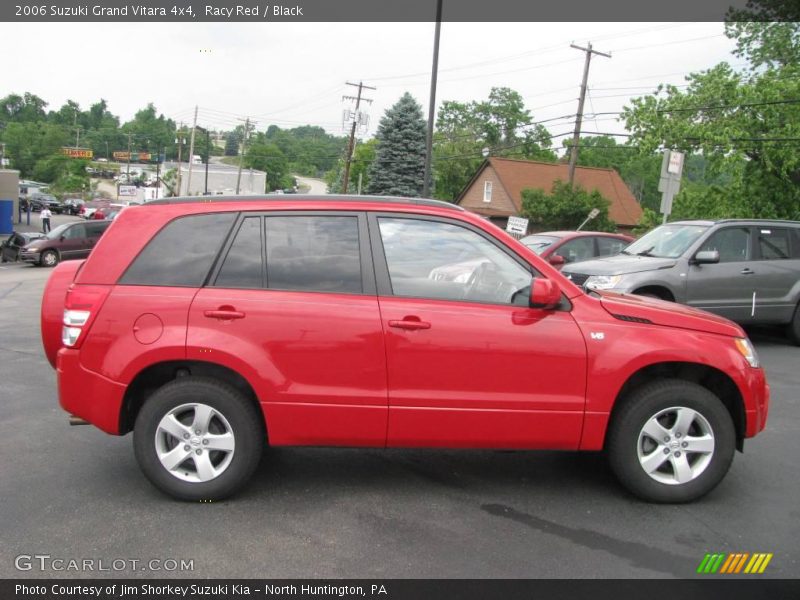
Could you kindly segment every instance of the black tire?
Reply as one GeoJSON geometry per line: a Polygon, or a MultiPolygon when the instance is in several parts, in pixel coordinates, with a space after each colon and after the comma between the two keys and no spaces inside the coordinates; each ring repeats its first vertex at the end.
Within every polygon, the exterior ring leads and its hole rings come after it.
{"type": "Polygon", "coordinates": [[[54,250],[47,250],[42,253],[40,258],[39,265],[47,267],[54,267],[58,264],[59,260],[58,253],[54,250]]]}
{"type": "Polygon", "coordinates": [[[789,339],[796,345],[800,346],[800,303],[799,303],[795,310],[793,318],[787,328],[789,339]]]}
{"type": "Polygon", "coordinates": [[[647,501],[658,503],[686,503],[702,497],[718,485],[730,468],[736,444],[735,427],[730,414],[718,397],[698,384],[678,379],[663,379],[644,385],[626,398],[613,416],[606,442],[606,448],[611,468],[621,483],[635,495],[647,501]],[[692,409],[702,418],[693,420],[689,435],[696,435],[709,427],[714,444],[712,453],[694,453],[681,448],[684,442],[679,435],[669,428],[671,418],[678,413],[668,410],[676,407],[692,409]],[[666,424],[665,436],[657,445],[642,429],[663,411],[660,423],[666,424]],[[673,466],[680,461],[691,465],[692,478],[684,482],[669,483],[664,481],[677,479],[679,473],[673,466]],[[652,456],[654,461],[664,453],[659,469],[649,474],[640,462],[640,451],[645,456],[652,456]]]}
{"type": "MultiPolygon", "coordinates": [[[[259,463],[265,444],[263,417],[255,405],[232,386],[214,379],[187,376],[175,380],[161,387],[149,397],[142,407],[136,419],[133,438],[136,459],[145,475],[153,485],[166,494],[181,500],[194,501],[207,501],[220,500],[234,494],[247,483],[259,463]],[[156,438],[160,423],[164,417],[180,407],[199,403],[212,408],[217,415],[222,415],[225,426],[229,426],[235,442],[230,460],[220,474],[207,481],[189,481],[176,476],[163,465],[158,455],[157,444],[165,438],[156,438]]],[[[190,450],[187,457],[175,471],[185,471],[182,475],[191,477],[191,469],[197,465],[191,453],[197,450],[190,450]]],[[[219,424],[218,417],[214,417],[214,423],[219,424]]],[[[188,441],[183,448],[191,448],[188,441]]],[[[207,455],[212,462],[213,453],[207,455]]],[[[202,450],[203,446],[193,446],[202,450]]]]}

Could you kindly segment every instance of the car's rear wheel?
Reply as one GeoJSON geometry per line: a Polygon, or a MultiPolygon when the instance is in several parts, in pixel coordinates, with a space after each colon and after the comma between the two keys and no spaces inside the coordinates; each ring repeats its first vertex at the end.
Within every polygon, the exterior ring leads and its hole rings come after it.
{"type": "Polygon", "coordinates": [[[58,264],[59,260],[58,253],[53,250],[48,250],[43,252],[40,259],[40,265],[47,267],[54,267],[58,264]]]}
{"type": "Polygon", "coordinates": [[[134,449],[137,460],[146,477],[161,491],[178,499],[194,501],[219,500],[235,493],[248,481],[259,462],[265,441],[262,416],[250,400],[233,387],[213,379],[184,377],[167,384],[156,391],[144,404],[137,417],[134,430],[134,449]]]}
{"type": "Polygon", "coordinates": [[[732,462],[736,439],[734,424],[730,414],[718,397],[698,384],[682,380],[666,379],[653,382],[640,388],[623,401],[610,426],[606,447],[611,467],[620,482],[634,494],[647,501],[665,503],[689,502],[701,497],[716,487],[726,474],[732,462]]]}

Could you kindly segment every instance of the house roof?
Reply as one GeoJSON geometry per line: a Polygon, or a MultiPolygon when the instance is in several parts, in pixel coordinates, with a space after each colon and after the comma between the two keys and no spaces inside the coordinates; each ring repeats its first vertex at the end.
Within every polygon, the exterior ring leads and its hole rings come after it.
{"type": "MultiPolygon", "coordinates": [[[[568,181],[568,165],[564,164],[492,157],[486,160],[472,179],[460,194],[455,203],[460,204],[467,191],[489,165],[493,168],[505,190],[511,199],[518,214],[521,209],[521,191],[527,188],[536,188],[550,191],[557,180],[568,181]]],[[[589,191],[597,190],[604,197],[610,201],[609,216],[616,224],[633,226],[638,223],[642,214],[642,209],[637,201],[617,172],[613,169],[577,166],[575,172],[575,183],[589,191]]]]}

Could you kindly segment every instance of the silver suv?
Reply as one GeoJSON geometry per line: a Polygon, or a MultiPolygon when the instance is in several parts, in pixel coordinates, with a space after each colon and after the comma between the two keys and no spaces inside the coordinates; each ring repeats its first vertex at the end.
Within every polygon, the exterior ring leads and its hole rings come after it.
{"type": "Polygon", "coordinates": [[[637,294],[682,303],[710,311],[742,324],[785,324],[794,342],[800,344],[800,222],[772,220],[740,220],[728,219],[717,221],[684,221],[665,224],[651,231],[615,256],[565,266],[563,273],[575,283],[591,289],[637,294]]]}

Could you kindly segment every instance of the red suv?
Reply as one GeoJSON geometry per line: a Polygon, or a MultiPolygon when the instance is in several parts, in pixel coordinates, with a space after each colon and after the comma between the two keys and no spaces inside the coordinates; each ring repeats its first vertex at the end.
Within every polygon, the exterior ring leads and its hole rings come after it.
{"type": "Polygon", "coordinates": [[[146,476],[163,492],[186,500],[219,499],[237,491],[253,473],[265,445],[605,450],[618,479],[637,496],[656,502],[688,502],[712,490],[728,471],[735,450],[765,427],[769,389],[752,345],[738,324],[702,311],[642,297],[581,290],[533,252],[480,217],[439,201],[383,198],[284,197],[169,199],[122,211],[85,262],[61,263],[47,283],[42,306],[42,334],[47,357],[57,369],[60,404],[76,422],[88,422],[115,436],[133,431],[135,455],[146,476]]]}

